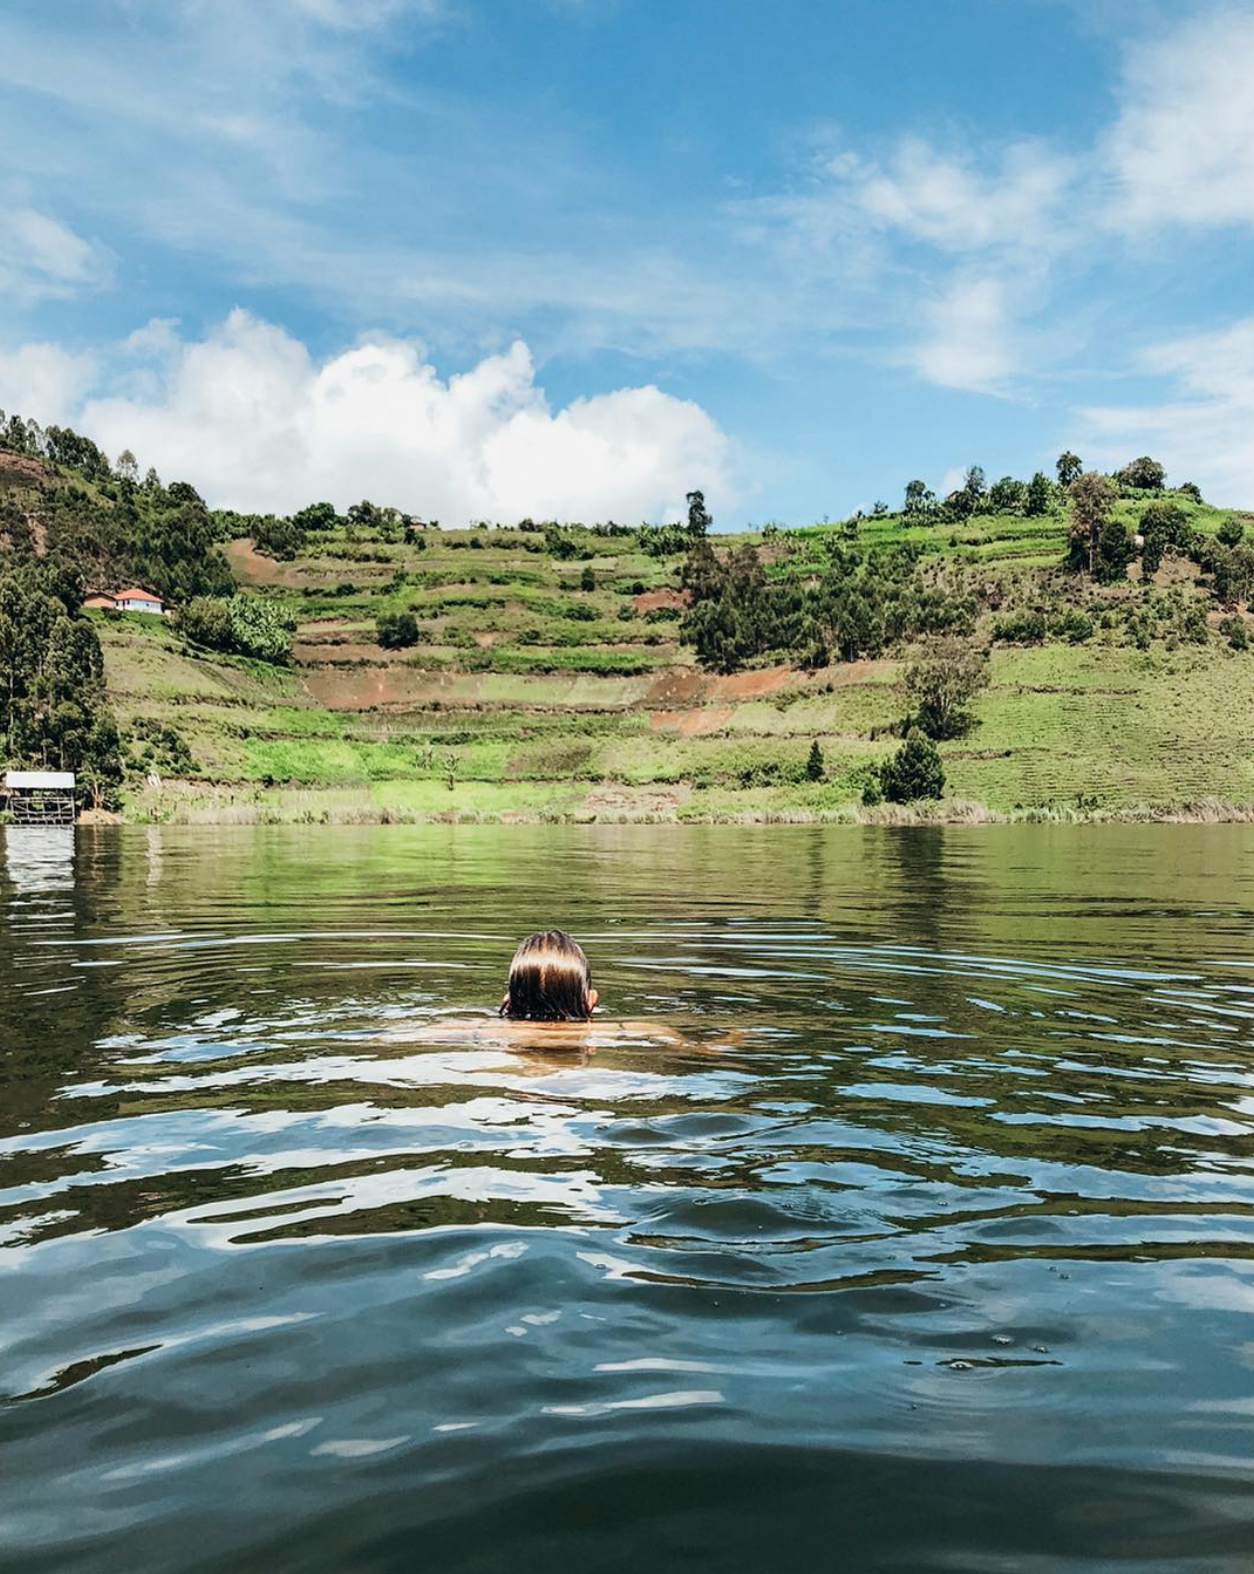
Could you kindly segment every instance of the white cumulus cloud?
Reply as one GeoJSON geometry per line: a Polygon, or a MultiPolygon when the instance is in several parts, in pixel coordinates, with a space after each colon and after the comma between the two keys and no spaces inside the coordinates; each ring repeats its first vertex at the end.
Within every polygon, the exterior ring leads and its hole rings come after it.
{"type": "Polygon", "coordinates": [[[41,425],[70,424],[77,413],[83,394],[96,374],[96,362],[92,356],[75,354],[54,343],[32,342],[10,352],[0,351],[0,406],[9,414],[18,414],[37,420],[41,425]]]}
{"type": "Polygon", "coordinates": [[[168,322],[131,337],[125,349],[141,361],[119,392],[83,401],[75,424],[113,455],[126,446],[168,478],[187,479],[215,505],[285,512],[324,497],[341,508],[364,496],[452,524],[479,517],[513,523],[522,516],[631,521],[678,516],[687,490],[701,486],[716,507],[730,501],[730,443],[703,408],[648,385],[573,400],[555,411],[538,384],[529,349],[521,342],[443,380],[415,342],[379,336],[320,361],[283,329],[238,310],[198,341],[181,339],[168,322]]]}

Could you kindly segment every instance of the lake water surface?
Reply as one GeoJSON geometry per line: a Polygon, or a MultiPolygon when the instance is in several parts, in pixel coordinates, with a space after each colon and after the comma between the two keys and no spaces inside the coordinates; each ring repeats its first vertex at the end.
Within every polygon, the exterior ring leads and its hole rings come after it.
{"type": "Polygon", "coordinates": [[[431,827],[0,831],[0,1434],[5,1574],[376,1574],[380,1571],[786,1574],[796,1571],[1241,1571],[1254,1567],[1254,836],[1252,827],[898,829],[431,827]],[[688,1043],[628,1042],[585,1059],[403,1041],[406,1025],[493,1006],[518,937],[559,922],[585,942],[607,1013],[669,1021],[688,1043]]]}

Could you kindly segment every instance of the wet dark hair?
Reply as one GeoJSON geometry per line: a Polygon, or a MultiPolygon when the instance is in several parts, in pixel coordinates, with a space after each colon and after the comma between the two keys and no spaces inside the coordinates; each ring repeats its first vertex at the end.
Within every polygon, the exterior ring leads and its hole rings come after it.
{"type": "Polygon", "coordinates": [[[535,932],[520,943],[511,962],[507,996],[499,1013],[512,1019],[539,1021],[586,1021],[591,1017],[588,995],[591,985],[591,973],[585,953],[575,940],[561,929],[535,932]]]}

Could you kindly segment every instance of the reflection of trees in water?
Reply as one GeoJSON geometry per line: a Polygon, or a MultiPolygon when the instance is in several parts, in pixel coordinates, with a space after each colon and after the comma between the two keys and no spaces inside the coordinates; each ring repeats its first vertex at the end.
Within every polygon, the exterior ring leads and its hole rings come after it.
{"type": "Polygon", "coordinates": [[[40,1129],[65,1118],[54,1101],[65,1081],[91,1065],[91,1051],[97,1038],[111,1031],[125,1009],[125,990],[112,969],[73,966],[81,954],[66,942],[90,929],[102,886],[96,873],[103,849],[86,829],[9,829],[3,833],[5,878],[0,887],[0,974],[13,994],[3,1013],[8,1082],[0,1115],[5,1131],[40,1129]]]}

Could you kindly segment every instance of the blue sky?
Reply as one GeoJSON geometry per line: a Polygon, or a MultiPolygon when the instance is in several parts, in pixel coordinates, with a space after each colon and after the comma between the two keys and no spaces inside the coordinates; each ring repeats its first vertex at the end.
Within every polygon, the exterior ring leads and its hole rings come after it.
{"type": "Polygon", "coordinates": [[[663,517],[704,485],[721,524],[834,517],[899,493],[915,474],[940,490],[969,463],[1026,476],[1068,446],[1104,466],[1147,450],[1220,501],[1254,506],[1254,7],[1054,0],[149,0],[9,0],[0,16],[0,183],[8,219],[0,238],[0,406],[79,427],[234,507],[286,508],[325,494],[341,505],[363,495],[442,517],[663,517]]]}

